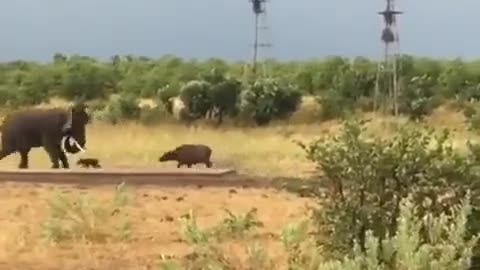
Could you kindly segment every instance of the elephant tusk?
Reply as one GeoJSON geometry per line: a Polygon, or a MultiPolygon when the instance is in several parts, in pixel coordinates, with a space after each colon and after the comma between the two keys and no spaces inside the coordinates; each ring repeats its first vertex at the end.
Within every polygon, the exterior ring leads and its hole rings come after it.
{"type": "Polygon", "coordinates": [[[65,145],[65,141],[67,140],[69,145],[71,146],[73,141],[73,145],[75,145],[80,151],[84,153],[85,151],[79,144],[72,136],[64,136],[61,141],[60,147],[61,145],[61,149],[66,155],[67,153],[67,152],[64,145],[65,145]]]}
{"type": "Polygon", "coordinates": [[[64,145],[65,141],[67,138],[67,136],[65,136],[61,139],[61,143],[60,144],[62,152],[66,154],[67,153],[65,148],[64,145]]]}
{"type": "Polygon", "coordinates": [[[69,137],[69,143],[70,145],[70,140],[73,140],[73,144],[79,149],[80,149],[81,152],[85,152],[85,151],[73,137],[69,137]]]}

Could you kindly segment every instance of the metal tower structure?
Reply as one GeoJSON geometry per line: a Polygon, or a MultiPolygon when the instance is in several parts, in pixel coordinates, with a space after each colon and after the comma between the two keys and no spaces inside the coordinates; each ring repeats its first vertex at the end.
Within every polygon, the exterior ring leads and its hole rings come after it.
{"type": "Polygon", "coordinates": [[[385,110],[390,106],[386,105],[393,103],[393,112],[396,117],[398,114],[398,100],[399,87],[397,71],[398,69],[398,58],[400,53],[399,36],[396,20],[396,15],[403,14],[403,12],[395,10],[395,4],[394,0],[386,0],[386,10],[377,13],[383,16],[384,22],[384,28],[381,35],[381,39],[384,45],[384,52],[383,61],[380,61],[378,65],[374,102],[374,110],[378,109],[379,104],[378,104],[380,96],[382,96],[382,100],[384,100],[385,110]]]}
{"type": "Polygon", "coordinates": [[[255,18],[254,43],[253,44],[254,48],[253,52],[252,67],[252,73],[256,76],[258,70],[257,63],[259,56],[259,48],[270,48],[272,45],[268,42],[266,37],[266,33],[269,29],[267,22],[266,13],[267,15],[266,8],[266,4],[267,0],[248,0],[252,3],[252,7],[255,18]]]}

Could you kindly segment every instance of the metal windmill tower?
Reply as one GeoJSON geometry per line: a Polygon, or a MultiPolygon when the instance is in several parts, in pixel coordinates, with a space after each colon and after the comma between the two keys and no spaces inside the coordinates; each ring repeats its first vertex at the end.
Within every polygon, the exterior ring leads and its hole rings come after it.
{"type": "MultiPolygon", "coordinates": [[[[259,56],[259,48],[269,48],[272,46],[267,40],[266,35],[269,28],[267,24],[266,13],[267,15],[266,8],[266,4],[267,0],[248,0],[252,3],[252,7],[255,18],[255,25],[254,38],[253,47],[254,45],[252,64],[252,71],[255,77],[258,70],[257,63],[259,56]]],[[[264,65],[264,73],[265,71],[265,67],[264,65]]]]}
{"type": "Polygon", "coordinates": [[[378,66],[374,102],[374,111],[379,107],[378,101],[380,96],[385,97],[384,93],[380,93],[380,84],[383,91],[381,92],[387,91],[387,96],[385,101],[385,105],[393,102],[393,106],[394,116],[398,115],[398,100],[399,87],[397,71],[398,69],[398,59],[400,52],[398,28],[396,22],[396,15],[403,14],[403,12],[394,10],[395,5],[394,0],[386,0],[386,10],[377,13],[383,16],[385,25],[381,35],[381,39],[384,44],[384,54],[383,61],[380,61],[378,66]]]}

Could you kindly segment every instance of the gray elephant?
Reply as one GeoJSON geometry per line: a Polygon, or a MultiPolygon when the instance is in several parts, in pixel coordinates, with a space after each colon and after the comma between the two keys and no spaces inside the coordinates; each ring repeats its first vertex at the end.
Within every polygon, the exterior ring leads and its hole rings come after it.
{"type": "Polygon", "coordinates": [[[74,145],[63,145],[65,142],[64,138],[72,138],[83,148],[85,148],[86,140],[86,126],[90,119],[86,111],[86,106],[82,104],[77,104],[68,109],[62,109],[58,108],[50,109],[31,109],[18,111],[7,116],[4,120],[1,130],[2,149],[0,151],[0,160],[13,153],[20,152],[21,159],[18,167],[22,169],[28,168],[28,156],[31,149],[35,147],[43,147],[48,154],[52,163],[52,168],[59,168],[59,161],[61,161],[63,168],[69,168],[68,160],[66,156],[66,152],[75,153],[81,150],[74,145]]]}

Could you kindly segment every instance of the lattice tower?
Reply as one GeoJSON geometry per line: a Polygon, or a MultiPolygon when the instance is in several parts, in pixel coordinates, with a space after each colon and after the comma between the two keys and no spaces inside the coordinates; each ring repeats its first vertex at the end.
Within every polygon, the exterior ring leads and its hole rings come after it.
{"type": "Polygon", "coordinates": [[[386,111],[389,107],[389,104],[393,105],[393,112],[395,116],[398,115],[398,96],[399,92],[398,73],[399,66],[398,59],[400,55],[400,48],[398,28],[396,21],[396,15],[403,14],[403,12],[395,10],[395,4],[394,0],[386,0],[386,10],[377,13],[383,16],[384,20],[384,29],[382,30],[381,39],[384,45],[383,60],[378,63],[377,76],[375,89],[374,106],[374,110],[376,110],[380,107],[379,99],[382,99],[383,107],[386,111]]]}
{"type": "MultiPolygon", "coordinates": [[[[272,47],[272,45],[269,40],[270,40],[270,28],[268,25],[266,4],[267,0],[249,0],[252,4],[252,8],[255,18],[255,23],[253,48],[252,71],[255,76],[258,74],[258,61],[262,58],[265,60],[269,55],[269,50],[268,49],[272,47]]],[[[264,60],[263,62],[262,70],[264,76],[268,76],[269,72],[268,68],[264,60]]]]}

